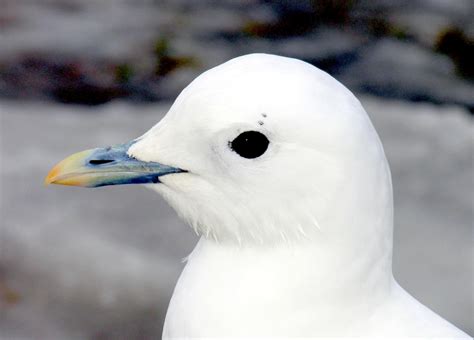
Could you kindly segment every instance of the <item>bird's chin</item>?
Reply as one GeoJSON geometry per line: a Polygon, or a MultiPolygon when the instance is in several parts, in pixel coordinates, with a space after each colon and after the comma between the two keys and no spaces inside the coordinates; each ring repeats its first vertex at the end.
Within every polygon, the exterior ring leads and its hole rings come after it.
{"type": "Polygon", "coordinates": [[[182,173],[180,174],[172,174],[161,177],[159,183],[155,183],[145,184],[145,187],[162,195],[169,194],[170,190],[171,191],[176,193],[186,191],[186,188],[189,188],[190,184],[190,180],[192,181],[190,174],[186,173],[182,173]]]}

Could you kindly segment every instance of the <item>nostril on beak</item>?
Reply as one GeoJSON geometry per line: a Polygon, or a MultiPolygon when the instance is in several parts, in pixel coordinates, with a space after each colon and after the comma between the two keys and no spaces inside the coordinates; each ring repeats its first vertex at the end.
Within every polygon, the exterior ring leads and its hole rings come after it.
{"type": "Polygon", "coordinates": [[[114,161],[115,160],[108,160],[105,159],[101,160],[91,160],[90,159],[89,164],[94,165],[98,165],[110,163],[114,161]]]}

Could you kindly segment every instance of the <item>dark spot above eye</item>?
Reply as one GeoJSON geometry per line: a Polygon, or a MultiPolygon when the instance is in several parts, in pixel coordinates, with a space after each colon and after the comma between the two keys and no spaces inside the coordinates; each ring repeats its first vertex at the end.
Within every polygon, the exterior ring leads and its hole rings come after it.
{"type": "Polygon", "coordinates": [[[115,160],[108,160],[105,159],[101,160],[91,160],[90,159],[89,164],[94,165],[98,165],[110,163],[114,161],[115,160]]]}
{"type": "Polygon", "coordinates": [[[265,123],[262,121],[258,121],[258,122],[259,125],[263,125],[265,123]]]}
{"type": "Polygon", "coordinates": [[[265,118],[267,117],[267,114],[266,113],[262,113],[261,116],[265,118]]]}
{"type": "Polygon", "coordinates": [[[265,153],[268,148],[269,142],[268,138],[263,134],[257,131],[247,131],[242,133],[233,140],[229,145],[231,149],[244,158],[251,159],[259,157],[265,153]]]}

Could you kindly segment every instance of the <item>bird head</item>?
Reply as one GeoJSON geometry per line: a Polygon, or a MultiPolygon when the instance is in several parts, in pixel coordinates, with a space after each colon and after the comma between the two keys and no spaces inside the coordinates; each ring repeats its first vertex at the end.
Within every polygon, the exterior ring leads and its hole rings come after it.
{"type": "Polygon", "coordinates": [[[164,118],[142,136],[128,143],[112,147],[89,150],[70,156],[53,168],[46,179],[47,183],[92,187],[120,184],[144,184],[162,195],[197,232],[207,238],[221,242],[254,243],[294,242],[337,234],[340,240],[352,235],[378,232],[365,226],[378,221],[390,221],[392,200],[390,174],[381,143],[365,111],[353,94],[331,76],[311,65],[295,59],[263,54],[253,54],[234,59],[203,73],[182,91],[164,118]],[[355,224],[362,228],[347,228],[355,224]]]}

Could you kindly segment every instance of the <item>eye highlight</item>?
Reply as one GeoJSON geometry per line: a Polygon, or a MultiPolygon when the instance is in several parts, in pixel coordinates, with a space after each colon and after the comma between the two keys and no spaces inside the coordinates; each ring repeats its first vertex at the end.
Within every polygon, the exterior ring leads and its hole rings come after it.
{"type": "Polygon", "coordinates": [[[269,141],[266,136],[259,132],[255,131],[246,131],[237,136],[233,141],[229,143],[230,148],[242,157],[249,159],[251,159],[259,157],[265,153],[269,145],[269,141]]]}

